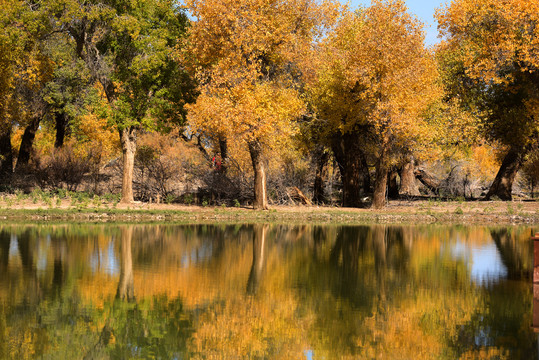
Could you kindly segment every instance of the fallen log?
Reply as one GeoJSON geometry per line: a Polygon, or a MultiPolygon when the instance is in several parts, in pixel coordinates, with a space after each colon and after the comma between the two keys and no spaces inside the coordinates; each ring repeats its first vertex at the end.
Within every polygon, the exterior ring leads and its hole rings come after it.
{"type": "Polygon", "coordinates": [[[417,168],[414,170],[414,174],[416,178],[432,192],[436,195],[438,196],[441,183],[441,180],[440,180],[431,174],[430,174],[423,169],[421,168],[417,168]]]}
{"type": "Polygon", "coordinates": [[[311,200],[306,197],[299,188],[295,187],[290,187],[287,192],[290,198],[304,205],[312,206],[312,204],[311,200]]]}

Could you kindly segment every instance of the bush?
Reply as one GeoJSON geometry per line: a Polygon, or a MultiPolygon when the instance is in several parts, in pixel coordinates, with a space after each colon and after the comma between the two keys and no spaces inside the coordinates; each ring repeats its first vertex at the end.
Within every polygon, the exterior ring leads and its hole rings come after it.
{"type": "Polygon", "coordinates": [[[86,175],[96,174],[99,172],[100,154],[97,149],[90,149],[87,154],[82,156],[77,156],[74,152],[72,146],[65,146],[62,148],[53,150],[51,154],[47,156],[35,156],[33,165],[34,167],[34,172],[37,182],[40,187],[61,188],[65,185],[69,191],[76,191],[86,175]]]}
{"type": "Polygon", "coordinates": [[[178,184],[180,177],[184,172],[182,157],[177,155],[182,153],[177,140],[172,135],[163,135],[155,133],[143,135],[135,156],[134,181],[133,185],[136,198],[145,201],[158,198],[166,200],[168,196],[171,203],[170,196],[173,196],[175,201],[175,188],[178,184]]]}
{"type": "Polygon", "coordinates": [[[188,204],[186,205],[191,205],[193,203],[194,199],[194,198],[193,194],[184,194],[183,197],[183,203],[188,204]]]}

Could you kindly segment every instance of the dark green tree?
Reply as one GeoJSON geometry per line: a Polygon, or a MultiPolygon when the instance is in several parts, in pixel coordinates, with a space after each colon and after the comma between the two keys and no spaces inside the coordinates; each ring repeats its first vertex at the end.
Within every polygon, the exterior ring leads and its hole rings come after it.
{"type": "Polygon", "coordinates": [[[93,79],[100,84],[109,104],[109,118],[119,133],[123,154],[122,202],[128,203],[133,201],[132,179],[137,135],[142,130],[166,130],[173,123],[183,122],[185,114],[183,107],[185,103],[191,101],[193,96],[191,79],[176,59],[175,55],[182,43],[189,23],[187,16],[176,0],[154,0],[139,2],[120,0],[96,0],[90,1],[66,0],[61,4],[57,4],[59,24],[59,29],[65,29],[73,39],[77,56],[84,61],[93,79]]]}

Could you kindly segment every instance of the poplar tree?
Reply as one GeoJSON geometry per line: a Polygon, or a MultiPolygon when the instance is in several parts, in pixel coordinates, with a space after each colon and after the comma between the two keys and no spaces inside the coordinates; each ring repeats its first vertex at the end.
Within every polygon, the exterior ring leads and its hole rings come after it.
{"type": "Polygon", "coordinates": [[[428,108],[441,94],[436,82],[438,75],[433,55],[424,47],[424,34],[421,23],[408,13],[403,1],[381,1],[375,0],[370,7],[361,8],[354,13],[348,13],[341,19],[334,32],[330,33],[320,46],[317,75],[311,86],[312,103],[323,122],[327,136],[332,138],[336,136],[343,139],[334,148],[347,155],[340,164],[343,177],[344,206],[359,206],[360,179],[365,153],[372,154],[376,162],[376,172],[374,188],[373,207],[381,209],[385,204],[388,171],[393,159],[405,149],[414,149],[431,140],[430,125],[424,115],[428,108]]]}
{"type": "Polygon", "coordinates": [[[192,0],[187,2],[196,20],[190,30],[190,47],[188,52],[199,83],[198,90],[200,94],[195,104],[189,107],[188,117],[191,128],[243,143],[249,151],[254,173],[254,209],[267,209],[268,205],[266,185],[266,176],[268,155],[272,149],[287,146],[287,140],[298,130],[295,121],[305,113],[306,107],[301,91],[301,72],[298,67],[307,49],[311,47],[315,37],[321,35],[324,21],[335,7],[332,3],[319,3],[313,0],[192,0]]]}
{"type": "Polygon", "coordinates": [[[455,0],[437,13],[440,32],[446,38],[439,51],[451,54],[451,61],[446,62],[454,82],[446,82],[447,87],[455,97],[466,100],[462,103],[465,108],[474,112],[480,118],[480,129],[486,138],[504,144],[507,150],[499,170],[487,194],[486,199],[496,196],[503,200],[511,200],[512,184],[527,154],[539,139],[539,3],[534,0],[474,1],[470,0],[455,0]]]}
{"type": "Polygon", "coordinates": [[[134,163],[138,132],[145,130],[156,130],[174,122],[183,122],[185,114],[183,105],[193,97],[191,79],[177,60],[177,52],[186,33],[189,21],[185,13],[176,0],[150,0],[140,1],[118,0],[66,0],[62,2],[53,2],[53,11],[59,14],[59,27],[64,30],[72,37],[77,55],[84,60],[95,81],[100,84],[110,107],[109,118],[119,134],[123,155],[122,161],[123,167],[121,203],[129,203],[133,201],[133,191],[132,187],[134,163]]]}

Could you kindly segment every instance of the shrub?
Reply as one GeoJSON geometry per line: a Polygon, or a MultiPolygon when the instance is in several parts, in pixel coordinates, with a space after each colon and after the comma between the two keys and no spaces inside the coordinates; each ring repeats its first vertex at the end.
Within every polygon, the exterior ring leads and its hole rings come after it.
{"type": "Polygon", "coordinates": [[[134,188],[137,198],[144,200],[159,197],[166,199],[172,192],[171,185],[172,180],[182,173],[181,162],[170,148],[166,147],[162,144],[156,145],[141,145],[137,150],[135,157],[134,182],[134,188]]]}
{"type": "Polygon", "coordinates": [[[193,194],[184,194],[183,197],[183,202],[188,205],[191,205],[193,203],[194,199],[194,198],[193,194]]]}
{"type": "Polygon", "coordinates": [[[81,183],[86,175],[99,172],[100,156],[98,149],[90,149],[86,155],[78,156],[75,154],[71,146],[65,146],[62,148],[53,150],[51,154],[47,156],[36,156],[34,159],[34,171],[38,184],[42,187],[61,188],[65,185],[69,191],[75,191],[81,183]]]}

